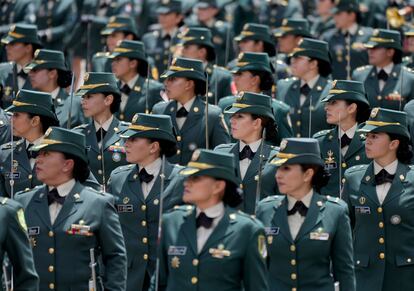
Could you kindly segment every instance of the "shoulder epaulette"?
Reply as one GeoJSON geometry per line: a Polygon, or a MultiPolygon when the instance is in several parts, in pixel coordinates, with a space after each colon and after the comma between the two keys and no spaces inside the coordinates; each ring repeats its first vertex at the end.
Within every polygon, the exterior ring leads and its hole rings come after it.
{"type": "Polygon", "coordinates": [[[363,71],[371,67],[370,65],[365,65],[367,66],[361,66],[355,69],[357,71],[363,71]]]}
{"type": "Polygon", "coordinates": [[[0,205],[5,205],[9,199],[7,197],[4,197],[0,198],[0,205]]]}
{"type": "Polygon", "coordinates": [[[363,171],[364,170],[369,166],[367,165],[357,165],[353,166],[347,169],[346,172],[351,173],[359,171],[363,171]]]}
{"type": "Polygon", "coordinates": [[[97,57],[106,57],[110,56],[111,53],[109,52],[98,52],[94,55],[97,57]]]}
{"type": "Polygon", "coordinates": [[[328,129],[326,130],[322,130],[314,134],[313,138],[318,138],[326,135],[332,131],[332,129],[328,129]]]}
{"type": "Polygon", "coordinates": [[[215,22],[215,26],[218,27],[219,27],[223,26],[224,22],[220,20],[219,20],[215,22]]]}
{"type": "Polygon", "coordinates": [[[260,201],[263,203],[271,203],[276,201],[280,201],[284,199],[285,196],[279,195],[272,195],[267,197],[260,201]]]}
{"type": "Polygon", "coordinates": [[[184,212],[191,211],[194,209],[194,206],[190,205],[177,205],[173,207],[173,211],[180,211],[184,212]]]}
{"type": "Polygon", "coordinates": [[[89,124],[82,124],[80,125],[79,125],[73,128],[74,129],[86,129],[88,125],[89,124]]]}

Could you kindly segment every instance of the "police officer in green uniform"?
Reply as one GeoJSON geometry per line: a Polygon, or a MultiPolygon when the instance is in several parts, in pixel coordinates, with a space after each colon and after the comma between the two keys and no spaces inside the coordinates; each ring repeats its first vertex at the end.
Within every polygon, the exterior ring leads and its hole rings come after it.
{"type": "MultiPolygon", "coordinates": [[[[0,220],[4,223],[0,231],[0,262],[2,262],[6,254],[8,258],[13,266],[13,290],[18,290],[37,291],[38,290],[39,279],[35,269],[32,252],[27,234],[27,228],[23,209],[22,209],[20,204],[15,201],[4,197],[0,199],[0,220]]],[[[4,278],[3,275],[3,267],[0,270],[0,278],[4,278]]]]}
{"type": "Polygon", "coordinates": [[[290,107],[290,115],[292,122],[293,133],[297,137],[310,137],[317,132],[328,127],[325,120],[324,106],[320,101],[321,96],[326,96],[331,84],[328,77],[332,70],[327,43],[323,41],[304,38],[298,47],[296,47],[290,56],[291,67],[292,73],[295,77],[285,79],[278,82],[277,89],[277,98],[287,103],[290,107]]]}
{"type": "Polygon", "coordinates": [[[220,13],[220,8],[217,0],[203,0],[197,2],[194,7],[196,16],[196,20],[185,19],[186,25],[190,27],[194,26],[207,28],[211,31],[212,41],[216,55],[216,64],[220,66],[225,66],[227,61],[234,58],[234,50],[231,41],[233,38],[233,31],[230,23],[217,18],[220,13]]]}
{"type": "Polygon", "coordinates": [[[158,22],[162,28],[147,33],[142,37],[142,41],[144,42],[148,55],[154,59],[156,72],[153,73],[153,77],[157,79],[158,74],[165,71],[168,67],[171,61],[177,45],[179,42],[178,36],[180,27],[183,23],[182,2],[177,0],[162,0],[161,3],[157,9],[158,17],[158,22]]]}
{"type": "Polygon", "coordinates": [[[233,209],[240,204],[241,198],[237,190],[240,180],[235,174],[236,168],[233,154],[223,153],[207,150],[196,152],[187,166],[180,174],[188,177],[185,183],[184,201],[193,205],[184,205],[164,215],[162,221],[162,234],[159,252],[160,267],[159,278],[159,286],[152,285],[150,290],[231,290],[260,291],[268,290],[267,281],[266,258],[267,254],[264,230],[260,222],[240,211],[233,209]]]}
{"type": "Polygon", "coordinates": [[[334,14],[335,28],[329,30],[322,35],[321,39],[328,42],[330,51],[332,58],[332,66],[334,69],[332,72],[332,79],[350,79],[352,75],[353,70],[368,63],[368,57],[367,52],[363,45],[368,39],[372,31],[371,28],[364,27],[359,24],[360,16],[358,1],[356,0],[341,0],[335,2],[334,14]]]}
{"type": "Polygon", "coordinates": [[[213,148],[220,144],[227,143],[230,141],[227,127],[220,109],[216,106],[208,104],[201,100],[201,96],[206,94],[206,78],[202,62],[194,59],[180,58],[175,58],[167,71],[160,76],[164,81],[166,93],[171,100],[168,102],[161,102],[155,105],[153,109],[153,113],[170,115],[177,134],[177,154],[169,158],[170,163],[178,163],[182,165],[186,164],[191,158],[192,152],[198,148],[213,148]]]}
{"type": "Polygon", "coordinates": [[[332,10],[335,6],[335,0],[323,0],[319,1],[316,1],[316,6],[314,15],[308,15],[307,19],[310,23],[310,29],[311,33],[314,37],[318,38],[325,32],[335,27],[332,10]]]}
{"type": "Polygon", "coordinates": [[[361,124],[367,120],[369,116],[369,104],[366,97],[364,86],[361,82],[343,80],[333,81],[333,84],[327,96],[320,100],[325,103],[326,119],[327,123],[335,126],[335,128],[318,132],[313,136],[318,140],[321,151],[322,158],[325,164],[325,170],[331,175],[328,184],[320,189],[320,194],[339,197],[343,184],[342,180],[345,170],[355,165],[363,164],[367,164],[370,160],[366,158],[365,149],[365,136],[357,132],[361,124]]]}
{"type": "Polygon", "coordinates": [[[414,99],[414,89],[412,85],[414,82],[414,73],[409,69],[401,65],[402,57],[401,36],[399,31],[380,29],[374,31],[368,42],[364,45],[368,48],[369,61],[370,65],[359,68],[353,72],[353,79],[364,83],[365,85],[369,102],[372,107],[381,107],[396,110],[402,110],[407,102],[414,99]]]}
{"type": "MultiPolygon", "coordinates": [[[[273,68],[266,53],[241,53],[238,58],[238,61],[232,71],[235,85],[238,92],[244,92],[263,93],[270,96],[270,92],[273,85],[273,68]]],[[[274,142],[275,146],[279,144],[282,138],[291,137],[293,134],[290,121],[289,112],[289,106],[285,103],[279,100],[271,99],[272,108],[276,123],[278,128],[277,137],[274,142]]],[[[224,111],[225,109],[236,101],[237,96],[228,96],[220,100],[219,107],[224,111]]],[[[229,124],[228,116],[225,117],[228,124],[229,124]]]]}
{"type": "Polygon", "coordinates": [[[127,40],[137,40],[137,31],[135,23],[132,18],[123,15],[119,15],[110,17],[108,22],[101,32],[101,36],[105,37],[106,49],[108,50],[105,52],[98,52],[93,55],[91,62],[92,67],[92,71],[97,72],[111,72],[111,54],[118,45],[120,41],[127,40]]]}
{"type": "Polygon", "coordinates": [[[81,110],[81,98],[77,96],[70,97],[66,90],[71,84],[72,73],[66,66],[63,52],[52,50],[40,49],[35,52],[34,58],[30,63],[25,66],[24,71],[28,73],[31,85],[33,89],[51,94],[57,117],[61,126],[67,128],[70,124],[70,127],[74,127],[84,123],[86,120],[81,110]]]}
{"type": "MultiPolygon", "coordinates": [[[[288,77],[288,66],[281,60],[277,59],[276,52],[276,45],[269,28],[269,26],[261,24],[253,23],[246,23],[243,28],[240,34],[233,39],[238,43],[239,52],[243,53],[248,52],[263,52],[267,53],[270,58],[276,69],[277,75],[276,74],[277,79],[284,78],[288,77]]],[[[230,62],[227,66],[228,68],[232,69],[236,66],[237,62],[237,58],[230,62]]]]}
{"type": "Polygon", "coordinates": [[[258,175],[260,170],[266,162],[271,150],[271,146],[266,143],[266,141],[274,142],[277,132],[271,105],[271,98],[266,95],[248,92],[241,93],[231,107],[226,109],[225,114],[230,115],[231,131],[232,137],[238,142],[227,144],[219,145],[215,150],[233,153],[236,159],[237,176],[241,178],[243,187],[243,201],[239,207],[243,212],[251,214],[255,214],[257,198],[256,196],[262,194],[257,192],[258,175]],[[262,138],[265,134],[265,140],[262,138]]]}
{"type": "MultiPolygon", "coordinates": [[[[30,189],[42,183],[37,180],[35,172],[35,157],[31,150],[32,145],[39,144],[49,126],[57,126],[59,122],[55,113],[52,101],[51,94],[21,89],[16,98],[11,106],[6,111],[13,113],[13,135],[21,139],[15,142],[10,142],[1,146],[0,159],[0,196],[12,196],[12,191],[10,181],[12,177],[14,181],[13,194],[26,189],[30,189]],[[10,159],[13,153],[13,161],[10,159]]],[[[10,141],[10,135],[8,140],[10,141]]]]}
{"type": "Polygon", "coordinates": [[[2,38],[1,43],[6,46],[7,57],[8,63],[0,63],[0,92],[1,102],[0,104],[2,108],[6,108],[11,105],[13,93],[14,89],[16,94],[19,89],[31,89],[27,74],[23,70],[24,66],[28,64],[33,59],[34,53],[41,46],[41,42],[37,35],[37,28],[35,25],[21,24],[17,24],[12,26],[10,30],[6,36],[2,38]],[[14,81],[13,70],[13,64],[10,62],[14,62],[16,65],[17,77],[16,75],[17,82],[14,81]]]}
{"type": "Polygon", "coordinates": [[[161,96],[162,84],[152,79],[148,75],[148,63],[144,46],[142,42],[137,41],[123,40],[114,50],[110,56],[113,59],[112,64],[112,71],[119,81],[119,85],[121,92],[121,99],[120,110],[115,114],[119,119],[130,122],[135,113],[139,113],[150,112],[155,104],[163,100],[161,96]]]}
{"type": "Polygon", "coordinates": [[[216,57],[215,47],[212,42],[212,36],[210,30],[206,28],[196,27],[190,27],[178,36],[181,40],[182,50],[182,56],[186,58],[191,58],[201,60],[206,71],[209,85],[207,94],[209,103],[218,105],[217,104],[221,98],[232,94],[231,90],[232,76],[230,72],[223,68],[215,65],[216,57]]]}
{"type": "Polygon", "coordinates": [[[85,136],[70,130],[56,127],[50,127],[41,143],[31,149],[39,152],[36,161],[36,176],[46,185],[16,194],[16,200],[22,203],[24,209],[37,272],[40,278],[40,290],[90,290],[92,274],[91,268],[95,268],[97,276],[95,290],[125,290],[127,260],[122,231],[116,211],[112,203],[112,196],[106,193],[100,193],[82,184],[89,175],[88,161],[85,148],[85,136]],[[102,258],[96,268],[91,259],[91,251],[98,262],[98,257],[102,258]]]}
{"type": "Polygon", "coordinates": [[[111,172],[116,168],[126,164],[125,157],[125,151],[119,134],[127,127],[127,123],[119,121],[114,115],[119,109],[121,101],[121,94],[118,88],[116,80],[112,73],[86,73],[83,84],[75,94],[82,97],[82,107],[85,117],[92,118],[91,122],[76,127],[75,130],[85,135],[86,139],[88,161],[92,172],[100,184],[105,187],[111,172]]]}
{"type": "Polygon", "coordinates": [[[39,29],[38,33],[45,47],[45,48],[55,50],[65,50],[66,36],[68,31],[71,31],[75,23],[76,19],[75,15],[77,13],[74,1],[66,0],[57,1],[41,0],[36,2],[36,19],[35,23],[39,29]]]}
{"type": "Polygon", "coordinates": [[[357,290],[380,290],[384,291],[409,290],[414,282],[413,273],[414,267],[410,250],[413,239],[413,218],[411,214],[413,197],[412,181],[414,174],[410,161],[413,155],[409,141],[409,134],[407,128],[407,118],[404,112],[391,110],[377,107],[372,110],[370,117],[361,131],[367,134],[365,146],[367,157],[374,160],[369,164],[352,167],[345,172],[345,183],[342,195],[344,199],[348,204],[353,232],[354,253],[357,290]]]}
{"type": "Polygon", "coordinates": [[[338,198],[330,198],[319,194],[320,188],[326,183],[328,178],[324,173],[324,163],[322,159],[317,140],[305,138],[289,138],[282,141],[277,158],[271,161],[272,166],[277,167],[276,179],[281,193],[286,194],[267,197],[259,203],[257,217],[265,226],[268,249],[269,282],[270,290],[278,291],[305,290],[321,290],[332,291],[336,281],[341,290],[356,291],[353,259],[352,236],[348,211],[345,203],[338,198]]]}
{"type": "Polygon", "coordinates": [[[180,168],[167,162],[163,166],[162,155],[169,156],[176,154],[176,141],[171,120],[169,116],[152,114],[152,115],[139,113],[135,115],[131,124],[121,137],[125,139],[126,159],[131,165],[118,167],[111,174],[108,191],[116,197],[115,206],[118,212],[126,246],[128,262],[127,289],[131,291],[140,290],[148,290],[151,277],[155,269],[158,224],[161,190],[166,188],[173,180],[180,168]]]}

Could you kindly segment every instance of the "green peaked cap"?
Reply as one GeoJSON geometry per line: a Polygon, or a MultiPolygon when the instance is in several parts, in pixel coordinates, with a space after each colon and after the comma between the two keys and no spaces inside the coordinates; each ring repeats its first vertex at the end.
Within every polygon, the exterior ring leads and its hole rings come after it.
{"type": "Polygon", "coordinates": [[[328,43],[324,41],[312,39],[310,38],[304,38],[299,42],[298,47],[294,48],[293,52],[288,56],[290,57],[305,56],[312,58],[318,59],[326,62],[330,64],[331,62],[328,43]]]}
{"type": "Polygon", "coordinates": [[[173,13],[173,12],[181,14],[182,12],[182,2],[177,0],[161,0],[161,6],[160,4],[156,10],[157,15],[158,14],[162,14],[173,13]]]}
{"type": "Polygon", "coordinates": [[[139,60],[138,71],[140,75],[146,77],[148,74],[148,62],[146,53],[144,43],[140,41],[126,40],[122,40],[114,49],[114,50],[108,58],[125,57],[131,59],[139,60]]]}
{"type": "Polygon", "coordinates": [[[324,163],[321,157],[319,144],[317,140],[312,138],[286,138],[281,141],[280,146],[280,150],[272,159],[269,163],[271,165],[279,167],[279,166],[287,164],[306,164],[323,166],[324,163]]]}
{"type": "Polygon", "coordinates": [[[274,40],[272,37],[269,26],[261,24],[253,23],[246,23],[243,27],[243,29],[240,34],[233,39],[238,42],[248,40],[263,41],[264,45],[264,49],[270,57],[275,56],[276,52],[275,45],[276,45],[274,40]]]}
{"type": "Polygon", "coordinates": [[[205,82],[206,80],[206,76],[204,71],[203,62],[199,60],[187,58],[178,57],[173,59],[171,64],[168,68],[160,77],[161,80],[164,80],[170,77],[183,77],[191,79],[199,80],[205,82]]]}
{"type": "Polygon", "coordinates": [[[12,105],[7,108],[6,111],[11,112],[22,112],[29,113],[37,115],[45,116],[55,120],[58,124],[58,119],[55,113],[55,110],[51,94],[37,91],[21,89],[17,94],[15,99],[12,104],[12,105]]]}
{"type": "Polygon", "coordinates": [[[111,93],[119,97],[121,96],[121,92],[119,90],[115,76],[111,73],[89,72],[91,73],[85,73],[83,85],[79,89],[76,93],[77,96],[82,96],[87,94],[100,93],[111,93]]]}
{"type": "Polygon", "coordinates": [[[238,73],[244,71],[248,71],[252,70],[263,71],[270,73],[274,72],[273,71],[273,67],[271,65],[269,57],[267,53],[258,53],[246,52],[244,53],[240,53],[238,56],[236,66],[232,69],[231,73],[238,73]]]}
{"type": "Polygon", "coordinates": [[[335,80],[332,82],[332,86],[328,93],[328,95],[322,98],[320,102],[327,102],[331,100],[345,100],[363,103],[369,106],[369,103],[366,96],[365,88],[363,83],[358,81],[344,80],[335,80]]]}
{"type": "Polygon", "coordinates": [[[378,107],[371,109],[371,113],[369,118],[366,122],[364,126],[357,131],[366,133],[373,132],[383,132],[387,133],[400,135],[405,137],[409,139],[410,135],[407,128],[407,114],[402,111],[397,111],[378,107]]]}
{"type": "Polygon", "coordinates": [[[233,104],[225,109],[225,114],[246,113],[254,114],[271,118],[274,121],[274,115],[272,109],[271,102],[271,98],[267,95],[257,93],[249,92],[240,92],[233,104]]]}
{"type": "Polygon", "coordinates": [[[287,35],[294,35],[306,37],[312,37],[312,36],[309,29],[309,24],[307,20],[306,19],[302,19],[288,18],[289,19],[284,19],[282,22],[282,26],[281,26],[273,31],[275,37],[279,38],[280,37],[287,35]]]}
{"type": "Polygon", "coordinates": [[[121,32],[130,33],[134,34],[135,38],[138,35],[136,26],[134,21],[132,17],[119,15],[120,16],[114,16],[110,17],[108,22],[105,27],[101,30],[101,35],[107,36],[115,32],[121,32]]]}
{"type": "Polygon", "coordinates": [[[5,37],[3,37],[1,41],[3,44],[7,44],[17,42],[23,43],[34,44],[39,46],[43,46],[38,36],[38,32],[37,27],[36,25],[24,24],[14,24],[16,25],[12,25],[8,33],[5,37]]]}
{"type": "Polygon", "coordinates": [[[34,54],[34,59],[28,64],[27,64],[24,69],[26,73],[33,69],[58,69],[64,71],[69,71],[66,65],[64,56],[63,52],[54,50],[42,49],[37,49],[34,54]]]}
{"type": "Polygon", "coordinates": [[[178,35],[178,37],[181,41],[182,46],[183,45],[189,45],[193,44],[205,46],[206,47],[208,51],[208,55],[207,57],[208,61],[214,61],[216,56],[215,51],[215,47],[213,43],[212,42],[212,35],[210,30],[206,28],[200,27],[190,27],[186,29],[182,32],[182,33],[178,35]]]}
{"type": "Polygon", "coordinates": [[[368,48],[382,47],[383,48],[392,48],[401,51],[402,49],[401,38],[401,34],[400,32],[395,30],[379,29],[375,29],[372,34],[368,42],[369,43],[364,44],[365,47],[368,48]]]}
{"type": "Polygon", "coordinates": [[[334,14],[345,11],[346,12],[359,12],[360,10],[359,5],[359,1],[357,0],[335,0],[335,6],[332,10],[333,15],[334,14]]]}
{"type": "Polygon", "coordinates": [[[75,156],[87,163],[88,161],[86,153],[86,142],[85,135],[71,130],[58,127],[50,127],[46,132],[42,141],[39,145],[35,145],[30,148],[34,151],[39,151],[44,150],[60,152],[70,154],[75,156]]]}

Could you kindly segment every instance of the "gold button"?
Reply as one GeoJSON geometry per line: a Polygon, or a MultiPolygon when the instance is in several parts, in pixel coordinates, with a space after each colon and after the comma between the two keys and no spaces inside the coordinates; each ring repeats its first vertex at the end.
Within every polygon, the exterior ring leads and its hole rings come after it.
{"type": "Polygon", "coordinates": [[[296,249],[295,245],[291,245],[290,248],[290,249],[292,252],[296,251],[296,249]]]}
{"type": "Polygon", "coordinates": [[[54,254],[54,250],[55,252],[54,248],[49,248],[48,250],[49,254],[54,254]]]}
{"type": "Polygon", "coordinates": [[[292,291],[297,291],[297,288],[292,288],[292,291]]]}
{"type": "Polygon", "coordinates": [[[144,228],[147,224],[147,223],[144,219],[141,223],[144,228]]]}
{"type": "Polygon", "coordinates": [[[102,156],[100,155],[98,155],[97,158],[98,160],[102,160],[102,156]]]}
{"type": "Polygon", "coordinates": [[[197,284],[198,280],[198,278],[196,277],[192,277],[191,280],[192,285],[193,284],[197,284]]]}
{"type": "Polygon", "coordinates": [[[410,259],[409,257],[407,260],[408,263],[411,263],[412,261],[411,257],[410,259]]]}
{"type": "Polygon", "coordinates": [[[301,121],[297,121],[296,124],[298,126],[302,125],[301,124],[301,121]]]}
{"type": "Polygon", "coordinates": [[[148,254],[144,254],[143,257],[144,260],[148,260],[148,254]]]}
{"type": "Polygon", "coordinates": [[[53,231],[49,231],[48,234],[49,237],[53,237],[54,235],[53,231]]]}
{"type": "Polygon", "coordinates": [[[102,175],[103,171],[102,173],[102,170],[99,169],[98,172],[99,175],[102,175]]]}
{"type": "Polygon", "coordinates": [[[177,155],[181,154],[181,151],[179,150],[177,150],[177,155]]]}
{"type": "Polygon", "coordinates": [[[379,222],[379,228],[384,228],[384,223],[383,222],[379,222]]]}
{"type": "Polygon", "coordinates": [[[33,177],[31,173],[28,177],[28,179],[32,179],[33,177]]]}
{"type": "Polygon", "coordinates": [[[301,114],[302,113],[300,109],[298,109],[297,112],[299,114],[301,114]]]}
{"type": "Polygon", "coordinates": [[[294,266],[296,265],[296,260],[294,259],[291,260],[291,265],[294,266]]]}
{"type": "Polygon", "coordinates": [[[342,168],[346,168],[347,166],[347,164],[346,163],[342,163],[342,168]]]}
{"type": "Polygon", "coordinates": [[[141,208],[142,211],[145,211],[146,209],[146,205],[142,205],[141,208]]]}
{"type": "Polygon", "coordinates": [[[142,240],[143,243],[146,244],[147,244],[148,240],[147,237],[143,237],[142,240]]]}
{"type": "Polygon", "coordinates": [[[192,263],[194,267],[195,266],[198,266],[199,262],[199,260],[197,259],[193,259],[192,263]]]}
{"type": "Polygon", "coordinates": [[[54,270],[54,266],[49,266],[48,269],[49,272],[53,272],[54,270]]]}
{"type": "Polygon", "coordinates": [[[291,277],[292,280],[296,280],[297,278],[297,277],[296,273],[292,273],[291,276],[291,277]]]}
{"type": "Polygon", "coordinates": [[[360,260],[357,260],[356,263],[358,266],[360,264],[360,260]]]}
{"type": "Polygon", "coordinates": [[[379,256],[380,259],[384,259],[385,258],[385,254],[384,253],[380,253],[379,256]]]}
{"type": "Polygon", "coordinates": [[[177,138],[176,138],[179,143],[181,140],[181,136],[177,136],[177,138]]]}
{"type": "Polygon", "coordinates": [[[301,136],[301,134],[299,133],[297,133],[296,137],[300,138],[301,136]]]}
{"type": "Polygon", "coordinates": [[[49,284],[49,289],[54,289],[55,287],[56,286],[52,283],[49,284]]]}
{"type": "Polygon", "coordinates": [[[384,242],[384,238],[380,237],[379,239],[379,243],[382,244],[384,244],[385,240],[384,242]]]}
{"type": "Polygon", "coordinates": [[[377,211],[379,212],[377,213],[382,213],[383,211],[382,207],[378,207],[377,211]]]}
{"type": "Polygon", "coordinates": [[[377,96],[377,100],[381,100],[382,98],[382,96],[377,96]]]}

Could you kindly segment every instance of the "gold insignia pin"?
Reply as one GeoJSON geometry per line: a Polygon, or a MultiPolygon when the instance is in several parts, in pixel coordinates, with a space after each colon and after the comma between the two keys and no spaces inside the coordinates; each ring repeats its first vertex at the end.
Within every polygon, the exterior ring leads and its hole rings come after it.
{"type": "Polygon", "coordinates": [[[199,108],[198,107],[194,107],[193,110],[193,111],[197,113],[199,110],[199,108]]]}
{"type": "Polygon", "coordinates": [[[45,133],[45,137],[48,137],[52,131],[53,130],[50,126],[45,133]]]}
{"type": "Polygon", "coordinates": [[[317,201],[317,206],[321,207],[322,205],[323,207],[323,202],[321,201],[317,201]]]}
{"type": "Polygon", "coordinates": [[[404,175],[400,175],[399,177],[401,181],[404,181],[405,178],[404,175]]]}
{"type": "Polygon", "coordinates": [[[360,204],[363,204],[361,205],[365,204],[366,200],[366,198],[364,197],[360,197],[359,200],[360,204]]]}
{"type": "Polygon", "coordinates": [[[373,108],[370,115],[371,118],[375,118],[377,115],[379,111],[379,108],[377,107],[375,108],[373,108]]]}
{"type": "Polygon", "coordinates": [[[80,194],[79,193],[75,193],[74,196],[75,200],[79,200],[80,198],[80,194]]]}
{"type": "Polygon", "coordinates": [[[232,213],[234,214],[230,214],[229,216],[231,220],[235,220],[236,218],[236,214],[232,213]]]}
{"type": "Polygon", "coordinates": [[[370,176],[366,176],[365,179],[367,182],[372,178],[370,176]]]}
{"type": "Polygon", "coordinates": [[[335,81],[332,81],[332,87],[333,89],[336,85],[337,83],[337,80],[333,80],[335,81]]]}
{"type": "Polygon", "coordinates": [[[180,259],[176,256],[174,256],[171,260],[171,264],[172,268],[179,268],[180,264],[180,259]]]}
{"type": "Polygon", "coordinates": [[[285,139],[283,139],[280,144],[280,149],[281,151],[285,149],[288,143],[289,142],[285,139]]]}
{"type": "Polygon", "coordinates": [[[84,82],[87,82],[89,78],[89,73],[85,73],[84,78],[84,82]]]}
{"type": "Polygon", "coordinates": [[[35,60],[38,56],[40,52],[40,49],[37,49],[34,54],[34,55],[35,60]]]}
{"type": "Polygon", "coordinates": [[[138,121],[138,116],[140,115],[136,114],[135,114],[132,119],[132,123],[136,123],[137,119],[138,121]]]}
{"type": "Polygon", "coordinates": [[[129,197],[124,197],[123,199],[123,203],[126,204],[130,201],[129,197]]]}

